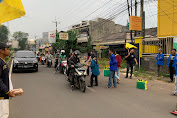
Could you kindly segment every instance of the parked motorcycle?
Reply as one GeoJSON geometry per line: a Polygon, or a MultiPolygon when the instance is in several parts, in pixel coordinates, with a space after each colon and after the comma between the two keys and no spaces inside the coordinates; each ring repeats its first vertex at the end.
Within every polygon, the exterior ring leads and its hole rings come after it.
{"type": "Polygon", "coordinates": [[[86,90],[86,85],[85,78],[87,74],[86,70],[85,69],[83,64],[79,63],[78,63],[74,65],[74,69],[75,69],[74,73],[70,72],[69,81],[71,84],[72,82],[72,78],[74,75],[74,87],[78,88],[79,89],[83,92],[87,91],[86,90]]]}

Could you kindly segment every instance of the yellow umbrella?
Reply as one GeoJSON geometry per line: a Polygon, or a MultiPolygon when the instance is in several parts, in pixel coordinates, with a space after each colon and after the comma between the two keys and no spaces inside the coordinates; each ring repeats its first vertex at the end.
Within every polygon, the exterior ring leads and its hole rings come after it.
{"type": "Polygon", "coordinates": [[[3,23],[17,18],[21,18],[20,17],[25,15],[25,11],[23,6],[21,0],[0,0],[0,23],[3,23]]]}
{"type": "Polygon", "coordinates": [[[135,48],[137,49],[137,47],[129,43],[126,43],[126,49],[135,48]]]}

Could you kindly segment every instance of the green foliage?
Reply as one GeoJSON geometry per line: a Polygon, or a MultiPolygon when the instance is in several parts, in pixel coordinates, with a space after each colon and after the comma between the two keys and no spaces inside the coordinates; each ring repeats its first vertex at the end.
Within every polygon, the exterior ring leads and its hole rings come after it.
{"type": "Polygon", "coordinates": [[[4,42],[4,43],[8,42],[8,35],[9,31],[7,27],[5,25],[1,25],[0,28],[0,42],[4,42]]]}
{"type": "Polygon", "coordinates": [[[86,47],[82,47],[78,46],[77,48],[81,53],[85,53],[88,52],[88,48],[86,47]]]}
{"type": "Polygon", "coordinates": [[[29,36],[28,33],[23,32],[19,31],[18,32],[14,32],[13,36],[11,36],[15,39],[13,40],[18,40],[19,42],[19,46],[21,50],[27,49],[26,48],[28,37],[29,36]]]}
{"type": "Polygon", "coordinates": [[[143,74],[142,77],[143,78],[148,78],[148,75],[147,74],[143,74]]]}
{"type": "Polygon", "coordinates": [[[152,80],[152,77],[147,78],[150,80],[152,80]]]}
{"type": "Polygon", "coordinates": [[[92,48],[91,41],[91,37],[89,37],[87,45],[87,51],[90,52],[91,52],[92,48]]]}
{"type": "Polygon", "coordinates": [[[121,69],[125,69],[127,66],[127,64],[125,60],[122,60],[121,65],[121,69]]]}
{"type": "Polygon", "coordinates": [[[52,44],[53,50],[53,51],[60,50],[67,50],[67,41],[65,40],[58,40],[57,42],[52,44]]]}
{"type": "Polygon", "coordinates": [[[68,44],[68,48],[70,49],[74,48],[77,48],[77,37],[79,34],[78,30],[71,30],[67,32],[69,36],[68,44]]]}
{"type": "Polygon", "coordinates": [[[140,75],[140,73],[136,71],[135,73],[134,71],[134,76],[137,77],[141,76],[140,75]]]}
{"type": "Polygon", "coordinates": [[[84,47],[78,46],[77,39],[78,35],[79,37],[80,31],[78,30],[71,30],[67,32],[68,34],[68,39],[69,37],[68,41],[63,40],[59,40],[59,37],[57,37],[57,42],[53,44],[52,43],[53,51],[54,51],[63,49],[67,51],[68,52],[70,51],[68,50],[75,48],[79,50],[81,51],[79,52],[85,53],[91,51],[92,48],[91,43],[91,38],[88,39],[88,42],[86,47],[84,47]]]}
{"type": "Polygon", "coordinates": [[[101,67],[106,67],[108,64],[109,59],[105,58],[100,58],[102,59],[98,59],[98,62],[101,67]]]}

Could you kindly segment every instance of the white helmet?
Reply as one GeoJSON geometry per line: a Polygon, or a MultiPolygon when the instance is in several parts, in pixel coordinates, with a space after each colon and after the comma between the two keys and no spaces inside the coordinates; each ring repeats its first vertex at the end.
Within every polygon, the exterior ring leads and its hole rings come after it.
{"type": "Polygon", "coordinates": [[[61,53],[65,53],[65,50],[61,50],[61,53]]]}

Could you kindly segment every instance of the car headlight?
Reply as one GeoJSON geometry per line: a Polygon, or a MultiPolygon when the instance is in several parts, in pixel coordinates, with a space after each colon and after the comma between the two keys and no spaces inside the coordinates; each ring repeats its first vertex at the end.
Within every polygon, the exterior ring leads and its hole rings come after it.
{"type": "Polygon", "coordinates": [[[33,63],[37,63],[39,61],[35,60],[34,59],[33,63]]]}
{"type": "Polygon", "coordinates": [[[14,60],[14,63],[16,64],[20,63],[16,60],[14,60]]]}

